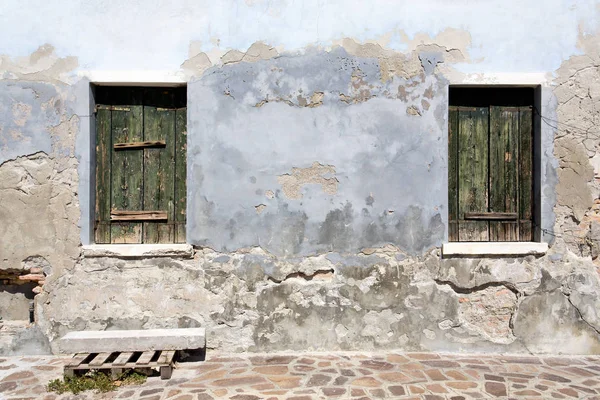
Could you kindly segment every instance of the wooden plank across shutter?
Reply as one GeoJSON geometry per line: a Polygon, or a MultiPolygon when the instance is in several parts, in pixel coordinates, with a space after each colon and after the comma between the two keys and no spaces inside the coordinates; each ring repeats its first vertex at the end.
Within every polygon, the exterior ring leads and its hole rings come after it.
{"type": "MultiPolygon", "coordinates": [[[[112,151],[112,172],[111,209],[118,210],[128,210],[133,211],[142,210],[143,200],[143,165],[142,152],[138,150],[120,151],[112,151]]],[[[137,142],[143,141],[143,105],[132,105],[128,107],[131,111],[117,110],[112,110],[112,143],[137,142]]],[[[136,222],[120,222],[111,224],[111,243],[141,243],[142,237],[142,223],[136,222]]]]}
{"type": "Polygon", "coordinates": [[[96,187],[95,210],[96,223],[95,226],[95,243],[110,243],[110,214],[111,210],[110,203],[111,181],[111,157],[112,153],[111,142],[111,111],[107,109],[99,109],[96,118],[96,187]]]}
{"type": "MultiPolygon", "coordinates": [[[[519,164],[518,144],[519,140],[519,109],[515,107],[508,107],[490,106],[490,124],[489,141],[490,157],[489,173],[490,179],[489,208],[490,212],[503,213],[516,213],[518,201],[518,172],[517,168],[519,164]]],[[[519,241],[517,221],[490,221],[490,241],[519,241]]]]}
{"type": "Polygon", "coordinates": [[[448,167],[448,191],[449,195],[448,216],[449,224],[448,231],[449,241],[459,241],[458,204],[458,112],[459,114],[458,107],[449,107],[449,116],[448,139],[449,144],[448,167]]]}
{"type": "Polygon", "coordinates": [[[520,116],[519,167],[519,203],[518,207],[519,217],[519,239],[522,241],[533,241],[532,213],[533,207],[533,182],[532,178],[533,166],[533,150],[532,107],[520,107],[520,116]]]}
{"type": "Polygon", "coordinates": [[[175,195],[174,199],[175,203],[175,243],[186,243],[186,201],[187,197],[186,188],[187,162],[187,108],[180,108],[176,110],[175,165],[175,195]]]}
{"type": "Polygon", "coordinates": [[[144,110],[144,141],[166,141],[166,148],[147,148],[143,149],[144,159],[144,210],[165,210],[167,214],[167,223],[153,222],[144,222],[144,243],[171,243],[175,242],[174,221],[175,168],[175,110],[154,107],[145,105],[144,110]]]}
{"type": "Polygon", "coordinates": [[[489,223],[485,221],[464,221],[464,212],[488,212],[488,143],[489,113],[487,107],[478,107],[474,108],[460,107],[458,119],[458,201],[459,241],[485,241],[489,240],[488,229],[489,223]]]}

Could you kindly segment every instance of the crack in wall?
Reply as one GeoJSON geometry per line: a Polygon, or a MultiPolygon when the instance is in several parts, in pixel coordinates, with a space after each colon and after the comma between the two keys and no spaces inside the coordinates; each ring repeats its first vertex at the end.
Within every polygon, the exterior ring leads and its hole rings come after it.
{"type": "Polygon", "coordinates": [[[600,330],[590,323],[585,319],[582,313],[576,305],[571,301],[570,294],[563,293],[563,294],[566,298],[571,306],[575,309],[580,319],[588,326],[592,329],[600,336],[600,330]]]}
{"type": "Polygon", "coordinates": [[[328,280],[332,279],[335,272],[333,268],[325,269],[317,270],[311,274],[307,274],[303,272],[294,272],[289,274],[284,278],[280,280],[274,278],[270,276],[267,277],[268,280],[275,283],[280,284],[290,279],[298,278],[303,279],[307,281],[318,280],[328,280]]]}
{"type": "Polygon", "coordinates": [[[446,285],[450,287],[453,291],[459,294],[469,294],[477,292],[486,289],[490,287],[503,287],[509,290],[514,293],[517,297],[521,297],[521,293],[515,286],[515,285],[509,282],[490,282],[470,287],[461,287],[453,282],[445,280],[435,279],[434,278],[434,282],[439,285],[446,285]]]}

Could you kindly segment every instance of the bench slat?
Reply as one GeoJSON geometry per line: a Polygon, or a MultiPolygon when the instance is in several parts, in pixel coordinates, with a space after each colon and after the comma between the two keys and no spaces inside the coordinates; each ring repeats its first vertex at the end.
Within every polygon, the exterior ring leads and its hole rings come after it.
{"type": "Polygon", "coordinates": [[[136,363],[142,365],[150,364],[149,363],[155,353],[155,351],[147,351],[143,353],[137,361],[136,363]]]}
{"type": "Polygon", "coordinates": [[[121,353],[113,363],[113,364],[118,366],[120,365],[124,365],[128,362],[131,357],[133,353],[131,352],[124,352],[122,353],[121,353]]]}
{"type": "Polygon", "coordinates": [[[100,353],[88,364],[93,367],[98,367],[104,364],[108,358],[109,358],[112,353],[100,353]]]}
{"type": "Polygon", "coordinates": [[[75,355],[74,355],[72,359],[70,361],[66,366],[69,367],[75,367],[80,365],[89,355],[89,353],[79,353],[75,355]]]}

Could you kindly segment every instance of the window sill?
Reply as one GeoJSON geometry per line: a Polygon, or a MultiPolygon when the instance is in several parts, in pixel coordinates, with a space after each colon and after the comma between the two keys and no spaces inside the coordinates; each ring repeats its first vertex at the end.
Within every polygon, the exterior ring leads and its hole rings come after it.
{"type": "Polygon", "coordinates": [[[471,256],[475,257],[490,256],[521,256],[534,255],[538,256],[543,255],[548,251],[548,243],[526,242],[452,242],[442,244],[442,257],[467,257],[471,256]]]}
{"type": "Polygon", "coordinates": [[[104,257],[127,258],[158,257],[168,257],[193,258],[193,247],[188,244],[96,244],[83,246],[83,257],[104,257]]]}

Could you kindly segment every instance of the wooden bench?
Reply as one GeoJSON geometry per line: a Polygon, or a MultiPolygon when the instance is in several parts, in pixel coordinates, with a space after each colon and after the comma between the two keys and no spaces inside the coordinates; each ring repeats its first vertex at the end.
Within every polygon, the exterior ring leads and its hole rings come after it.
{"type": "Polygon", "coordinates": [[[75,354],[71,360],[64,368],[65,376],[73,376],[76,371],[97,370],[109,369],[114,377],[120,375],[125,369],[144,368],[160,368],[161,379],[170,379],[172,372],[174,359],[178,350],[195,350],[205,348],[205,328],[180,328],[178,329],[122,330],[100,331],[77,331],[69,333],[59,340],[59,350],[63,353],[75,354]]]}

